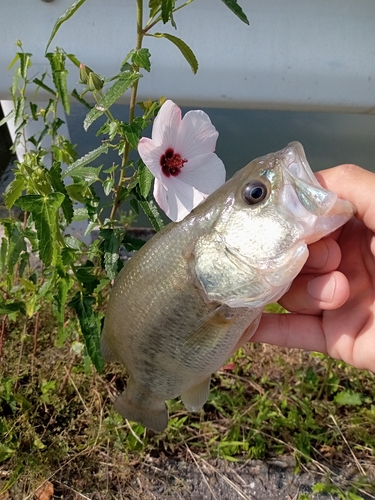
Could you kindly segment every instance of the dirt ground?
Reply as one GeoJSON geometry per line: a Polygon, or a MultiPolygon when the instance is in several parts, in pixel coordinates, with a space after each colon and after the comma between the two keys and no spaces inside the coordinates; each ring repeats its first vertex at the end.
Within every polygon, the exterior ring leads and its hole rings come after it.
{"type": "MultiPolygon", "coordinates": [[[[296,500],[308,498],[312,500],[341,500],[345,497],[332,493],[312,493],[312,488],[315,484],[327,482],[327,476],[324,471],[313,467],[305,468],[295,475],[295,460],[287,456],[265,461],[251,460],[245,463],[233,463],[220,460],[206,460],[192,455],[191,460],[185,461],[172,458],[159,458],[145,457],[144,461],[130,467],[129,473],[119,474],[115,471],[107,469],[101,457],[96,458],[101,465],[96,472],[96,476],[101,478],[102,487],[98,491],[80,477],[70,478],[69,484],[57,475],[32,495],[24,496],[15,486],[4,496],[0,496],[0,500],[51,500],[55,499],[74,500],[233,500],[296,500]]],[[[332,483],[340,487],[342,492],[347,491],[357,472],[354,468],[344,468],[336,470],[330,478],[332,483]]],[[[348,498],[368,500],[375,498],[372,494],[357,494],[348,498]]]]}

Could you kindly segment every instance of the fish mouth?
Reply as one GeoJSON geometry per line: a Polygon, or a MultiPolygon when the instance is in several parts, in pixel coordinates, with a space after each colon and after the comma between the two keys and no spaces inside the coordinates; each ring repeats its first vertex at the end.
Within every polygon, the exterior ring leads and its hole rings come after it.
{"type": "Polygon", "coordinates": [[[356,209],[349,201],[338,198],[337,194],[322,187],[316,178],[307,160],[304,149],[301,143],[294,141],[279,152],[279,160],[283,165],[286,180],[292,185],[294,189],[299,201],[306,210],[316,216],[337,216],[344,217],[348,219],[355,214],[356,209]]]}

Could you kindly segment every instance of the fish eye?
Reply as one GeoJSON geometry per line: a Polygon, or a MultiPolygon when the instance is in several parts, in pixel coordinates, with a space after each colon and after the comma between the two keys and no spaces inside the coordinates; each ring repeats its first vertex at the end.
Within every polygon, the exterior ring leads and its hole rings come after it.
{"type": "Polygon", "coordinates": [[[245,202],[249,205],[255,205],[259,203],[265,199],[268,193],[268,188],[263,182],[259,181],[253,181],[245,186],[243,193],[243,197],[245,202]]]}

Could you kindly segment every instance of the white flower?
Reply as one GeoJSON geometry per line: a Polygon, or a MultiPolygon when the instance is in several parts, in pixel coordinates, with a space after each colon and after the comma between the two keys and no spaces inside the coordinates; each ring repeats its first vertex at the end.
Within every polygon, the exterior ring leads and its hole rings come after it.
{"type": "Polygon", "coordinates": [[[207,114],[200,110],[190,111],[181,119],[181,110],[172,100],[167,100],[162,106],[154,122],[152,132],[152,138],[142,138],[139,142],[138,151],[143,161],[155,177],[154,192],[154,199],[172,221],[180,221],[195,207],[225,182],[225,168],[223,163],[214,152],[218,135],[207,114]]]}

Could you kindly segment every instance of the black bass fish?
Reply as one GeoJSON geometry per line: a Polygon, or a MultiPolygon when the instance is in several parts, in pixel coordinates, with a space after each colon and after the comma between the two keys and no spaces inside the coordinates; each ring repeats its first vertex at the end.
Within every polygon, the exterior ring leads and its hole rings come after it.
{"type": "Polygon", "coordinates": [[[295,141],[282,150],[254,160],[238,172],[181,221],[167,226],[144,245],[119,273],[109,299],[101,341],[102,351],[105,361],[122,362],[130,373],[126,389],[115,402],[115,408],[122,416],[157,431],[165,430],[169,421],[165,400],[180,396],[188,411],[198,411],[208,399],[211,374],[220,368],[239,346],[250,338],[257,328],[264,306],[277,300],[286,292],[308,257],[308,245],[340,227],[354,214],[354,207],[347,201],[339,199],[336,194],[321,187],[310,169],[301,144],[295,141]]]}

